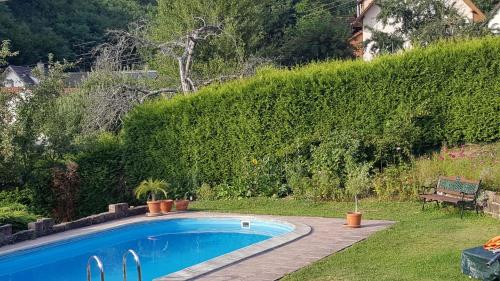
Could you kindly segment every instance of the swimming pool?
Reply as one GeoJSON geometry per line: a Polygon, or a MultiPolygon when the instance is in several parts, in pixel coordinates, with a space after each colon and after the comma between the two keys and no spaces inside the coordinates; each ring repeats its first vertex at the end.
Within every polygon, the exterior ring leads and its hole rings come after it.
{"type": "MultiPolygon", "coordinates": [[[[86,280],[86,266],[90,255],[97,255],[103,262],[107,281],[122,281],[122,256],[129,249],[135,250],[141,260],[143,280],[152,280],[231,252],[269,239],[287,234],[294,230],[294,226],[289,224],[259,220],[243,220],[239,218],[202,218],[198,219],[172,219],[147,222],[135,223],[42,246],[0,255],[0,281],[33,281],[37,280],[54,281],[86,280]],[[249,221],[249,226],[242,224],[249,221]]],[[[136,280],[136,271],[134,262],[130,258],[127,263],[129,280],[136,280]]],[[[92,274],[93,280],[99,280],[97,268],[93,266],[92,274]]]]}

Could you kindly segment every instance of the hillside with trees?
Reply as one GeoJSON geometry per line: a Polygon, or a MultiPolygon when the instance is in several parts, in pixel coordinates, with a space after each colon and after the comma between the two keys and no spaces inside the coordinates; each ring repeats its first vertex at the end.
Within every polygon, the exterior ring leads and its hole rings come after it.
{"type": "Polygon", "coordinates": [[[83,60],[83,65],[88,67],[91,57],[89,53],[92,48],[106,40],[105,33],[107,29],[122,28],[126,27],[129,22],[145,17],[153,1],[123,0],[99,0],[77,1],[64,0],[52,1],[26,0],[28,1],[8,1],[0,3],[0,39],[5,40],[11,40],[13,50],[19,51],[19,55],[9,60],[12,64],[27,65],[32,65],[41,60],[46,61],[48,53],[53,53],[56,60],[65,60],[74,61],[79,59],[83,60]]]}
{"type": "Polygon", "coordinates": [[[242,56],[255,56],[271,58],[280,64],[291,65],[330,58],[348,57],[351,53],[345,39],[349,36],[350,29],[348,19],[353,13],[354,7],[346,0],[328,1],[324,0],[234,1],[206,1],[202,0],[174,1],[135,0],[45,1],[30,0],[0,2],[0,39],[12,41],[12,50],[19,51],[19,55],[9,60],[10,63],[20,65],[33,65],[40,61],[46,61],[47,55],[51,52],[56,60],[81,61],[78,65],[81,69],[89,69],[93,61],[91,50],[108,39],[106,31],[112,29],[127,29],[128,24],[139,21],[147,21],[152,23],[157,39],[169,39],[194,26],[197,17],[203,19],[208,23],[218,23],[224,26],[226,36],[219,40],[214,40],[200,51],[203,61],[214,55],[218,60],[241,60],[242,56]]]}

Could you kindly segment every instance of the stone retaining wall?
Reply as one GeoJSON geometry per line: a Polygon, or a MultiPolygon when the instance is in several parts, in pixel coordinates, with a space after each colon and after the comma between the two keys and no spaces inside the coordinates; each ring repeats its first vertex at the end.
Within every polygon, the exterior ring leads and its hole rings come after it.
{"type": "Polygon", "coordinates": [[[484,208],[484,212],[491,215],[496,218],[500,219],[500,192],[486,191],[486,195],[487,199],[484,208]]]}
{"type": "Polygon", "coordinates": [[[127,203],[120,203],[116,204],[108,205],[108,212],[98,214],[82,218],[75,221],[67,222],[58,224],[54,224],[54,220],[49,218],[38,219],[36,222],[32,222],[28,224],[28,230],[12,233],[12,226],[9,224],[0,226],[0,246],[17,243],[22,241],[29,240],[55,233],[79,228],[102,223],[131,216],[145,214],[147,211],[147,206],[129,207],[127,203]]]}

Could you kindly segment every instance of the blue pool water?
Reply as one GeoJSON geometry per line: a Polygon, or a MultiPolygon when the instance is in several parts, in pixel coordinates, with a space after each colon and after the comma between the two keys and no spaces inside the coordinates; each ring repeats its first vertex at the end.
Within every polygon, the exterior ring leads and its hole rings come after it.
{"type": "MultiPolygon", "coordinates": [[[[0,255],[0,281],[67,281],[86,280],[86,266],[88,258],[92,255],[98,255],[103,262],[107,281],[122,281],[122,256],[129,249],[136,251],[140,258],[143,272],[143,280],[148,281],[264,240],[290,232],[292,228],[286,225],[259,221],[251,221],[250,229],[242,228],[240,219],[175,219],[160,221],[134,224],[36,248],[20,251],[5,255],[0,255]]],[[[128,264],[128,280],[137,280],[134,261],[129,257],[128,264]]],[[[99,274],[93,263],[92,280],[99,280],[99,274]]]]}

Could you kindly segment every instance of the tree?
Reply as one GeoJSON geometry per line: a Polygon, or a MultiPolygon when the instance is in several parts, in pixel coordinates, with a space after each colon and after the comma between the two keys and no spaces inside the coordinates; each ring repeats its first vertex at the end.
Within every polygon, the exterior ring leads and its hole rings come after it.
{"type": "Polygon", "coordinates": [[[147,34],[140,34],[142,27],[136,27],[134,31],[135,34],[123,33],[126,36],[130,36],[132,40],[136,40],[136,46],[144,48],[149,48],[158,51],[160,55],[170,58],[177,62],[178,69],[178,73],[181,89],[183,93],[195,92],[197,88],[192,75],[195,53],[199,44],[210,39],[210,37],[216,37],[223,33],[223,29],[221,25],[212,24],[207,25],[204,19],[198,18],[201,24],[200,26],[195,27],[179,38],[166,42],[156,42],[146,38],[147,34]]]}
{"type": "MultiPolygon", "coordinates": [[[[346,42],[349,32],[348,15],[350,18],[354,6],[342,0],[267,0],[255,1],[243,0],[217,1],[195,0],[183,1],[179,0],[169,1],[158,2],[158,11],[153,26],[153,36],[161,41],[170,41],[195,28],[197,24],[196,17],[202,17],[208,22],[222,25],[224,33],[212,39],[198,49],[197,56],[197,66],[193,69],[194,73],[203,77],[230,73],[236,68],[241,67],[241,63],[251,57],[266,58],[287,66],[330,58],[346,57],[351,53],[346,42]]],[[[158,68],[164,70],[170,75],[175,74],[175,68],[159,59],[158,68]]]]}
{"type": "Polygon", "coordinates": [[[65,76],[64,71],[73,65],[65,63],[52,62],[52,56],[49,56],[49,66],[47,70],[34,69],[34,74],[40,82],[39,84],[25,92],[16,102],[15,109],[15,121],[9,125],[13,133],[12,142],[14,162],[19,164],[19,174],[20,182],[26,182],[31,176],[35,168],[37,162],[43,159],[50,161],[55,161],[61,158],[68,148],[71,143],[69,139],[61,139],[62,134],[62,130],[52,123],[59,119],[54,116],[58,99],[64,92],[64,87],[63,80],[65,76]]]}
{"type": "Polygon", "coordinates": [[[13,143],[14,129],[12,125],[15,118],[15,114],[12,110],[12,103],[15,98],[13,94],[6,93],[0,90],[0,187],[6,184],[16,182],[16,164],[14,160],[14,150],[13,143]]]}
{"type": "Polygon", "coordinates": [[[159,42],[150,38],[148,32],[148,25],[144,23],[131,25],[128,31],[120,30],[110,31],[111,41],[100,46],[96,51],[97,57],[92,71],[80,89],[80,96],[84,104],[83,125],[84,132],[89,133],[104,131],[118,132],[123,122],[123,116],[137,104],[141,104],[150,99],[162,96],[168,98],[178,93],[188,94],[197,90],[199,87],[252,74],[256,66],[261,64],[264,60],[253,59],[245,62],[242,68],[233,74],[207,78],[203,80],[195,79],[192,70],[195,65],[195,54],[199,47],[212,37],[219,36],[223,33],[222,27],[206,24],[204,20],[199,19],[201,25],[178,39],[168,42],[159,42]],[[176,81],[168,77],[163,76],[155,80],[149,79],[146,74],[136,77],[131,77],[122,71],[127,69],[123,59],[133,53],[147,53],[168,58],[177,64],[179,74],[176,81]]]}
{"type": "Polygon", "coordinates": [[[395,31],[390,34],[381,31],[373,30],[373,36],[364,44],[370,46],[369,51],[373,53],[395,52],[403,48],[404,43],[408,41],[411,45],[418,46],[425,46],[433,42],[443,39],[457,37],[481,36],[490,32],[485,23],[476,23],[472,22],[459,13],[453,2],[438,0],[378,0],[377,4],[381,7],[381,11],[376,18],[385,25],[389,24],[395,27],[395,31]]]}
{"type": "Polygon", "coordinates": [[[480,9],[485,13],[489,13],[494,10],[495,6],[497,6],[500,2],[500,0],[475,0],[474,2],[478,7],[480,9]]]}
{"type": "MultiPolygon", "coordinates": [[[[13,123],[14,124],[16,117],[16,113],[14,107],[14,105],[17,100],[16,96],[0,88],[0,186],[6,183],[10,183],[15,181],[15,164],[12,160],[14,159],[14,147],[12,142],[15,130],[13,123]]],[[[19,53],[10,51],[10,41],[5,40],[0,43],[0,68],[6,64],[9,57],[15,56],[19,53]]]]}
{"type": "MultiPolygon", "coordinates": [[[[158,53],[149,60],[153,68],[157,69],[166,76],[182,80],[185,73],[179,67],[179,52],[190,51],[184,47],[195,42],[188,43],[189,35],[195,32],[202,33],[209,31],[210,36],[203,36],[203,41],[197,40],[196,46],[192,51],[191,58],[183,61],[191,61],[189,68],[190,78],[195,85],[202,86],[209,80],[232,76],[246,68],[251,58],[255,56],[255,50],[262,35],[262,19],[260,15],[260,4],[250,0],[175,0],[171,1],[162,0],[158,2],[158,9],[148,32],[149,38],[153,41],[173,45],[182,45],[174,50],[176,54],[167,54],[163,51],[158,53]]],[[[194,90],[188,81],[183,83],[182,90],[194,90]]],[[[269,2],[272,0],[264,0],[261,2],[269,2]]]]}
{"type": "MultiPolygon", "coordinates": [[[[352,53],[348,44],[347,39],[349,35],[349,27],[346,23],[346,18],[341,15],[349,12],[344,9],[344,12],[340,8],[331,10],[332,7],[340,7],[338,6],[327,6],[319,1],[303,0],[296,5],[296,20],[295,24],[289,26],[284,29],[284,35],[281,42],[275,42],[276,46],[274,54],[280,63],[288,66],[307,63],[313,60],[320,60],[349,57],[352,53]],[[317,7],[312,13],[311,7],[317,7]]],[[[332,2],[338,5],[339,2],[332,2]]]]}
{"type": "Polygon", "coordinates": [[[7,60],[9,57],[13,57],[18,55],[19,52],[12,52],[10,49],[11,44],[9,40],[5,40],[1,42],[0,47],[0,67],[4,66],[4,65],[8,64],[7,60]]]}
{"type": "Polygon", "coordinates": [[[160,96],[169,98],[177,93],[188,94],[209,84],[252,75],[258,67],[270,63],[270,59],[263,56],[276,57],[287,66],[317,60],[347,56],[350,52],[345,40],[348,34],[344,18],[340,17],[347,10],[337,9],[342,2],[331,2],[319,0],[301,0],[299,4],[292,0],[238,1],[179,0],[167,1],[159,0],[157,12],[152,22],[143,21],[130,24],[128,30],[113,30],[109,32],[109,42],[101,45],[96,50],[97,58],[93,67],[93,72],[84,84],[81,92],[84,103],[83,129],[88,133],[99,131],[119,132],[124,115],[136,105],[160,96]],[[140,79],[134,80],[120,74],[121,70],[148,62],[159,71],[162,82],[156,83],[140,79]],[[274,36],[283,33],[275,40],[269,40],[266,29],[274,36]],[[266,45],[271,43],[278,52],[270,52],[266,45]],[[267,24],[267,19],[274,16],[275,26],[267,24]],[[283,14],[288,15],[289,20],[281,21],[283,14]],[[299,22],[295,25],[295,15],[300,16],[299,22]],[[318,4],[322,9],[314,9],[318,4]]]}
{"type": "Polygon", "coordinates": [[[96,69],[89,75],[80,88],[79,92],[73,95],[72,103],[82,105],[82,110],[81,115],[79,127],[83,135],[93,135],[97,132],[110,132],[117,133],[121,128],[125,116],[133,107],[146,101],[161,96],[170,97],[177,92],[177,89],[165,88],[154,89],[156,86],[155,82],[146,77],[131,77],[119,71],[112,71],[105,69],[96,69]]]}

